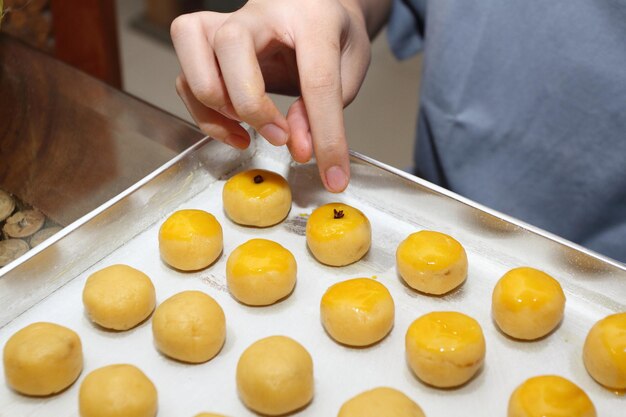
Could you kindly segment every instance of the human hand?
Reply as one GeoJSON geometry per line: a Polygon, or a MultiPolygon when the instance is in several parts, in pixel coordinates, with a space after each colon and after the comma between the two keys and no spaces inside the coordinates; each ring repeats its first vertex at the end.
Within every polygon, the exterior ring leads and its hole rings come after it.
{"type": "Polygon", "coordinates": [[[315,153],[322,181],[327,189],[334,192],[344,191],[349,181],[349,156],[344,127],[343,110],[355,97],[364,79],[370,58],[370,45],[364,16],[357,0],[250,0],[244,7],[233,13],[199,12],[178,17],[171,25],[171,35],[182,69],[176,83],[177,91],[197,124],[205,133],[234,147],[244,150],[251,140],[239,122],[246,122],[277,147],[286,143],[294,159],[305,163],[315,153]],[[299,96],[284,117],[269,97],[268,92],[299,96]]]}

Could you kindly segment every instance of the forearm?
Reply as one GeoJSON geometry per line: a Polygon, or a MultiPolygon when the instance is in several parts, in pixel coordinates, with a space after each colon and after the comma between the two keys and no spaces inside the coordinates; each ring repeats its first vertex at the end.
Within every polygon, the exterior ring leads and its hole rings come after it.
{"type": "Polygon", "coordinates": [[[346,7],[350,7],[358,9],[362,15],[365,21],[368,33],[371,40],[375,37],[388,20],[391,8],[392,0],[340,0],[346,7]]]}

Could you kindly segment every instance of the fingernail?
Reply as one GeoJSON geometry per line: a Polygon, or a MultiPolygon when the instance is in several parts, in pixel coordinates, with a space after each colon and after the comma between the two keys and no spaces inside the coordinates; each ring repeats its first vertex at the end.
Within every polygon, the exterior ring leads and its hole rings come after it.
{"type": "Polygon", "coordinates": [[[262,127],[259,131],[260,134],[270,142],[276,146],[284,145],[288,139],[288,134],[282,129],[275,124],[269,123],[262,127]]]}
{"type": "Polygon", "coordinates": [[[342,169],[338,166],[333,166],[325,171],[326,182],[330,190],[334,192],[341,192],[346,188],[348,184],[348,180],[347,176],[342,169]]]}
{"type": "Polygon", "coordinates": [[[242,149],[242,150],[247,148],[249,144],[249,142],[248,138],[245,138],[241,136],[234,134],[230,134],[225,138],[224,142],[229,145],[238,149],[242,149]]]}

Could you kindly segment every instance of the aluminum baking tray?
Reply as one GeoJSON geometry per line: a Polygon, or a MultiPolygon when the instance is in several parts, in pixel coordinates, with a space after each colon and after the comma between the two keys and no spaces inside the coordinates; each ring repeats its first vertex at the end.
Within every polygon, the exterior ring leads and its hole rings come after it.
{"type": "Polygon", "coordinates": [[[352,182],[345,194],[334,195],[324,191],[314,164],[293,164],[286,152],[257,141],[250,150],[240,153],[207,138],[100,208],[71,225],[53,239],[32,251],[28,262],[6,266],[0,279],[0,342],[3,346],[12,333],[34,321],[51,321],[75,329],[83,341],[85,365],[78,382],[60,395],[43,398],[24,397],[10,390],[5,383],[0,384],[0,416],[78,416],[77,394],[84,375],[97,368],[112,363],[133,363],[142,369],[154,382],[159,392],[159,416],[192,416],[201,411],[211,411],[235,417],[254,416],[236,397],[235,366],[242,351],[261,337],[278,334],[294,337],[312,353],[315,366],[315,398],[298,416],[334,416],[343,402],[360,392],[378,386],[390,386],[402,390],[420,404],[428,416],[505,416],[508,399],[514,388],[528,377],[543,374],[558,374],[573,380],[589,394],[601,417],[623,417],[626,399],[597,385],[586,372],[582,360],[582,342],[593,323],[608,314],[626,310],[626,269],[621,263],[605,258],[543,231],[493,211],[415,177],[361,155],[352,153],[352,182]],[[149,320],[127,332],[108,332],[91,324],[84,313],[80,295],[86,278],[94,271],[115,263],[126,263],[147,273],[155,284],[158,303],[179,291],[195,289],[206,291],[222,305],[227,317],[227,342],[219,355],[205,364],[187,365],[163,357],[154,348],[149,320]],[[404,335],[410,323],[425,312],[450,309],[468,314],[481,322],[487,342],[486,363],[478,377],[459,389],[441,390],[424,385],[413,376],[405,362],[404,335]],[[508,269],[525,265],[541,269],[559,279],[567,296],[566,317],[556,332],[536,342],[517,342],[496,330],[490,315],[490,297],[494,284],[508,269]],[[388,287],[396,303],[396,323],[390,335],[376,346],[356,349],[338,345],[325,334],[319,320],[319,301],[326,288],[337,281],[361,276],[375,277],[388,287]],[[294,293],[281,303],[264,308],[243,306],[229,296],[225,282],[225,259],[235,247],[254,236],[275,240],[291,250],[298,262],[298,282],[294,293]],[[403,285],[395,270],[395,248],[408,234],[421,229],[439,230],[457,238],[467,250],[469,262],[468,280],[460,289],[441,297],[422,296],[403,285]],[[316,206],[333,201],[342,201],[360,208],[370,219],[373,232],[372,248],[365,258],[353,265],[337,268],[317,264],[306,248],[304,233],[306,217],[316,206]],[[293,207],[286,221],[268,229],[246,228],[231,223],[223,213],[220,194],[225,180],[237,171],[256,167],[271,169],[286,176],[293,190],[293,207]],[[170,269],[159,258],[157,236],[159,225],[174,209],[197,208],[213,212],[224,227],[224,253],[216,263],[204,271],[184,273],[170,269]]]}

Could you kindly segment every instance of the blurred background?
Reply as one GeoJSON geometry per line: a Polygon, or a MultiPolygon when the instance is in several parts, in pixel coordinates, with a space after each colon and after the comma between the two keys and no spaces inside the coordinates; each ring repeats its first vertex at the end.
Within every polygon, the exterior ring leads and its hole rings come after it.
{"type": "MultiPolygon", "coordinates": [[[[4,0],[5,14],[2,24],[2,30],[81,69],[121,89],[186,120],[192,121],[174,90],[174,80],[180,69],[169,38],[169,25],[177,15],[200,10],[227,12],[235,10],[244,4],[245,0],[4,0]]],[[[411,164],[417,110],[421,56],[402,62],[395,60],[387,45],[386,34],[384,30],[373,43],[372,64],[359,95],[346,111],[346,125],[349,142],[351,148],[381,161],[405,169],[411,164]]],[[[274,97],[280,109],[286,111],[293,98],[287,97],[274,97]]]]}

